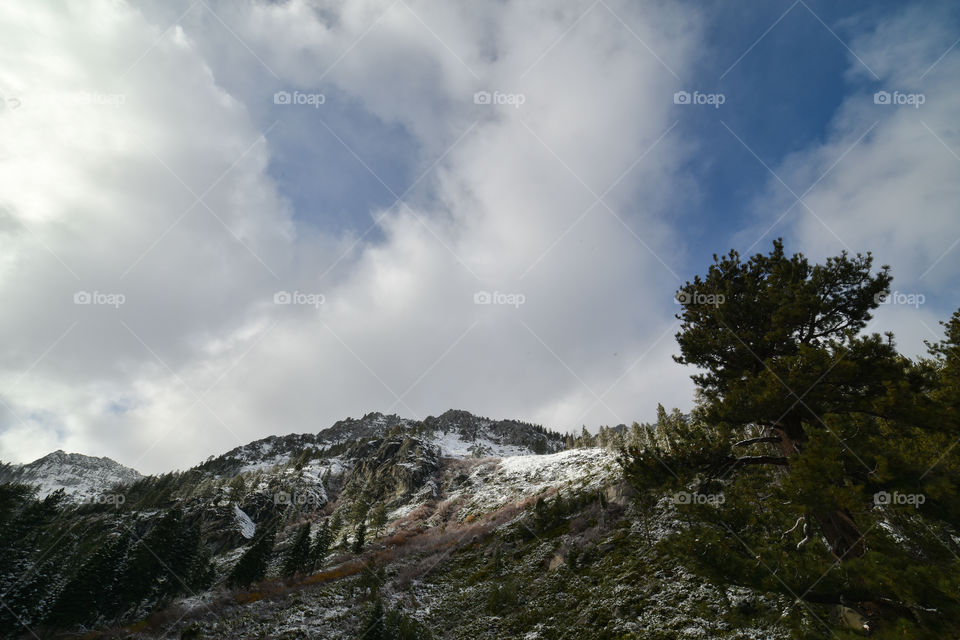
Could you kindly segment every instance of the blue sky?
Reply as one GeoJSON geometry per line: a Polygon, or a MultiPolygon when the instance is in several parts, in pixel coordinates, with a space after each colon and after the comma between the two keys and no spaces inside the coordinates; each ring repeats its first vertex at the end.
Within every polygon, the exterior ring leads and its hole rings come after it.
{"type": "MultiPolygon", "coordinates": [[[[725,122],[762,160],[773,167],[789,153],[801,150],[826,136],[830,122],[853,84],[878,85],[872,78],[850,78],[851,51],[846,43],[858,28],[895,15],[904,8],[901,2],[786,2],[713,3],[707,6],[702,57],[675,83],[678,89],[724,92],[727,102],[719,109],[675,109],[681,125],[706,152],[692,157],[688,166],[702,193],[693,213],[697,222],[689,247],[695,267],[714,252],[725,252],[733,247],[731,231],[747,223],[747,202],[766,187],[771,174],[720,122],[725,122]]],[[[264,128],[281,114],[284,122],[268,136],[277,151],[269,171],[291,200],[299,222],[328,230],[367,231],[373,220],[371,212],[391,205],[395,198],[325,126],[318,126],[307,108],[291,115],[267,100],[255,110],[264,128]]],[[[394,192],[401,193],[415,178],[421,162],[416,138],[395,124],[385,123],[342,95],[329,100],[323,117],[344,141],[394,192]]],[[[253,61],[249,67],[260,74],[270,76],[253,61]]],[[[367,238],[374,243],[379,236],[374,230],[367,238]]],[[[943,11],[956,20],[956,11],[943,11]]],[[[799,191],[809,185],[792,185],[799,191]]],[[[947,2],[937,9],[950,9],[947,2]]]]}
{"type": "Polygon", "coordinates": [[[708,267],[712,253],[765,251],[776,236],[813,258],[869,250],[894,268],[896,299],[880,308],[870,330],[893,330],[904,353],[919,354],[960,300],[960,130],[960,10],[951,2],[631,2],[627,0],[472,3],[417,0],[157,1],[94,0],[82,9],[66,1],[0,8],[0,171],[9,185],[0,195],[0,295],[4,297],[0,459],[24,462],[58,448],[112,457],[147,472],[182,467],[267,434],[315,431],[345,416],[380,411],[418,418],[456,408],[568,430],[654,418],[657,403],[688,410],[694,401],[690,373],[673,362],[677,285],[708,267]],[[314,104],[278,104],[277,92],[323,97],[314,104]],[[721,105],[674,103],[676,92],[705,96],[721,105]],[[909,103],[875,104],[876,91],[909,103]],[[478,92],[490,92],[492,105],[474,100],[478,92]]]}

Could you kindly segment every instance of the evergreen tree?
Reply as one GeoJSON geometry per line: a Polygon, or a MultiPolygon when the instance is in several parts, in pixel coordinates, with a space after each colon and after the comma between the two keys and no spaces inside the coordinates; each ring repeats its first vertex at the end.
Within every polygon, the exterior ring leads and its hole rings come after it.
{"type": "Polygon", "coordinates": [[[253,583],[263,579],[275,544],[277,520],[275,519],[263,527],[262,532],[251,544],[228,575],[225,583],[232,588],[246,587],[253,583]]]}
{"type": "Polygon", "coordinates": [[[325,560],[333,540],[333,533],[330,526],[330,519],[325,519],[317,529],[311,554],[314,568],[321,567],[325,560]]]}
{"type": "MultiPolygon", "coordinates": [[[[789,459],[805,449],[812,429],[820,429],[824,414],[867,415],[876,411],[876,401],[887,394],[887,384],[903,375],[892,341],[878,335],[858,336],[892,282],[888,266],[873,275],[871,254],[850,257],[845,253],[814,266],[801,254],[786,257],[781,239],[776,241],[770,255],[757,254],[744,263],[736,251],[716,260],[702,279],[699,275],[681,287],[677,295],[683,306],[678,318],[683,321],[677,337],[681,352],[676,361],[698,367],[702,372],[692,376],[699,389],[707,421],[742,426],[754,423],[767,429],[764,436],[740,442],[740,446],[774,443],[778,448],[777,455],[738,456],[732,465],[789,465],[789,459]]],[[[862,555],[861,531],[846,507],[823,508],[811,504],[811,513],[838,559],[862,555]]]]}
{"type": "Polygon", "coordinates": [[[103,615],[109,616],[114,613],[119,596],[117,592],[119,586],[118,582],[129,545],[129,536],[123,534],[112,536],[91,555],[61,592],[50,614],[49,621],[62,626],[74,624],[90,625],[103,615]]]}
{"type": "Polygon", "coordinates": [[[121,580],[121,599],[123,604],[136,607],[159,598],[180,592],[183,587],[183,577],[171,569],[171,563],[180,567],[177,557],[183,550],[182,512],[178,507],[167,511],[147,533],[133,544],[121,580]]]}
{"type": "Polygon", "coordinates": [[[354,554],[360,554],[364,548],[366,531],[366,525],[362,520],[357,526],[355,530],[355,536],[353,544],[351,548],[354,554]]]}
{"type": "Polygon", "coordinates": [[[330,517],[330,526],[332,539],[336,540],[336,537],[340,532],[343,526],[343,519],[341,514],[338,510],[330,517]]]}
{"type": "Polygon", "coordinates": [[[203,568],[198,566],[198,557],[200,553],[201,541],[199,521],[189,524],[181,522],[180,532],[178,531],[171,555],[166,562],[166,582],[168,586],[167,595],[176,595],[182,593],[193,593],[196,588],[192,583],[196,577],[195,572],[203,573],[203,568]]]}
{"type": "Polygon", "coordinates": [[[0,595],[5,606],[0,607],[0,629],[17,629],[24,625],[36,624],[47,612],[55,599],[60,570],[73,549],[74,539],[68,527],[59,524],[64,493],[62,489],[41,500],[34,499],[35,489],[26,485],[0,484],[0,595]]]}
{"type": "Polygon", "coordinates": [[[931,359],[912,362],[897,353],[891,336],[860,334],[890,284],[888,269],[872,275],[870,256],[841,256],[813,266],[800,254],[787,259],[779,240],[770,255],[757,255],[745,264],[734,251],[681,290],[680,362],[698,365],[699,406],[692,421],[659,409],[657,431],[653,444],[628,452],[626,468],[635,484],[649,484],[659,466],[668,468],[658,476],[682,485],[697,484],[701,493],[724,495],[721,503],[682,505],[689,527],[666,538],[659,547],[715,582],[739,584],[804,600],[805,609],[824,605],[853,607],[870,613],[872,634],[881,637],[949,638],[960,632],[960,596],[949,576],[960,573],[960,558],[943,543],[960,523],[960,465],[957,382],[960,359],[960,311],[946,325],[946,340],[930,347],[931,359]]]}
{"type": "Polygon", "coordinates": [[[299,529],[296,535],[293,543],[287,551],[284,560],[282,568],[282,575],[289,576],[306,571],[311,565],[310,531],[311,527],[310,523],[306,522],[299,529]]]}
{"type": "Polygon", "coordinates": [[[354,501],[350,516],[350,519],[353,524],[358,524],[366,520],[370,507],[370,503],[365,494],[362,494],[354,501]]]}
{"type": "Polygon", "coordinates": [[[242,474],[238,474],[229,482],[230,495],[230,499],[238,505],[243,501],[247,494],[247,484],[245,479],[242,474]]]}
{"type": "Polygon", "coordinates": [[[356,584],[361,594],[361,598],[366,599],[379,598],[381,588],[387,579],[384,566],[377,567],[373,561],[369,561],[363,566],[357,579],[356,584]]]}
{"type": "Polygon", "coordinates": [[[198,545],[189,573],[188,584],[191,590],[198,591],[209,589],[214,583],[216,576],[211,551],[206,545],[202,543],[198,545]]]}
{"type": "Polygon", "coordinates": [[[373,606],[362,628],[360,636],[361,640],[388,640],[385,633],[384,616],[385,612],[382,600],[378,597],[374,602],[373,606]]]}
{"type": "Polygon", "coordinates": [[[386,507],[384,503],[380,502],[371,510],[371,524],[376,537],[383,534],[384,529],[388,522],[388,517],[386,507]]]}

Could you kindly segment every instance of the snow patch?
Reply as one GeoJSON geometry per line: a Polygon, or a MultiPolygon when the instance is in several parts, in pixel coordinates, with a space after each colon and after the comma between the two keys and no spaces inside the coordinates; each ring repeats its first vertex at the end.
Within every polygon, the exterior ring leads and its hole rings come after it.
{"type": "Polygon", "coordinates": [[[235,504],[233,505],[235,521],[242,536],[247,539],[252,539],[256,531],[256,525],[244,511],[235,504]]]}

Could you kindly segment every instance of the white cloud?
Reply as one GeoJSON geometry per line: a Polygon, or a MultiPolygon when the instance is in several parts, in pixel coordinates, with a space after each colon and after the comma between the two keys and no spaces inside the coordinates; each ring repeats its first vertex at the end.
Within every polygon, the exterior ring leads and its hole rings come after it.
{"type": "Polygon", "coordinates": [[[0,288],[8,310],[2,317],[4,412],[0,457],[25,461],[58,447],[115,457],[148,472],[184,466],[269,432],[315,431],[344,416],[384,409],[416,417],[458,406],[489,415],[533,419],[559,429],[649,417],[657,400],[681,404],[690,399],[687,377],[669,361],[671,323],[673,278],[643,243],[662,253],[676,242],[663,215],[667,178],[680,158],[669,138],[617,180],[670,126],[671,75],[637,38],[682,69],[698,28],[691,17],[663,6],[655,19],[623,4],[597,5],[571,29],[586,7],[572,3],[547,10],[518,2],[493,7],[364,2],[319,6],[297,1],[280,4],[169,6],[99,2],[79,9],[67,4],[6,7],[3,56],[19,62],[0,71],[0,90],[21,100],[20,108],[0,113],[4,149],[0,163],[10,185],[0,196],[5,260],[0,288]],[[377,243],[353,234],[329,238],[298,226],[267,173],[272,153],[255,120],[278,87],[317,89],[406,129],[418,143],[413,163],[427,173],[404,205],[373,213],[381,228],[377,243]],[[479,90],[524,93],[521,109],[473,104],[479,90]],[[473,304],[479,289],[525,295],[520,308],[473,304]],[[322,307],[272,304],[279,290],[324,294],[322,307]],[[123,294],[120,307],[73,304],[75,291],[123,294]],[[595,200],[601,194],[620,220],[595,200]],[[630,206],[644,196],[646,209],[630,206]]]}
{"type": "Polygon", "coordinates": [[[847,249],[854,253],[873,251],[876,266],[890,264],[894,278],[893,289],[902,294],[923,297],[920,305],[886,304],[879,309],[869,330],[894,330],[902,351],[913,354],[925,352],[923,341],[943,337],[937,321],[948,318],[957,301],[956,266],[960,250],[960,225],[956,205],[960,198],[960,133],[956,126],[956,115],[960,109],[960,87],[955,80],[960,69],[960,57],[946,54],[955,38],[937,14],[916,7],[862,31],[850,44],[861,60],[850,56],[848,77],[852,88],[835,116],[825,141],[790,156],[772,170],[799,196],[810,188],[802,203],[791,206],[796,200],[778,180],[770,179],[770,192],[758,201],[758,223],[741,236],[756,238],[783,213],[789,211],[758,247],[764,249],[771,236],[783,235],[791,239],[790,249],[803,251],[817,260],[847,249]],[[922,95],[920,106],[875,103],[874,94],[879,91],[906,96],[922,95]]]}

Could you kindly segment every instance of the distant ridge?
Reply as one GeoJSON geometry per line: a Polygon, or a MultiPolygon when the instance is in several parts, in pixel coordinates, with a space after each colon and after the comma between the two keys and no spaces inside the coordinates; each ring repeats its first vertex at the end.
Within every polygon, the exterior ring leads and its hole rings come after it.
{"type": "Polygon", "coordinates": [[[107,457],[95,457],[77,453],[67,453],[62,450],[58,450],[27,464],[0,464],[0,482],[14,482],[37,486],[39,497],[45,497],[59,489],[63,489],[70,501],[81,502],[92,500],[108,492],[116,485],[131,483],[143,477],[139,472],[107,457]]]}

